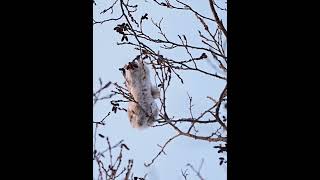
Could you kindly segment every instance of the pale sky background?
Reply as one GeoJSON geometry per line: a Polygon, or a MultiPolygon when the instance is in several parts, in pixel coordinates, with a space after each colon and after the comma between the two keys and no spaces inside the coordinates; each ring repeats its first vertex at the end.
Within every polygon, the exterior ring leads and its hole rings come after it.
{"type": "MultiPolygon", "coordinates": [[[[141,130],[133,129],[130,124],[127,115],[125,111],[120,111],[115,114],[113,113],[107,118],[105,127],[99,129],[97,132],[109,137],[112,145],[124,139],[124,143],[131,149],[128,151],[124,151],[123,165],[126,165],[128,159],[134,158],[133,172],[139,177],[143,177],[145,173],[149,173],[146,179],[153,180],[182,180],[181,170],[187,169],[186,163],[191,163],[196,169],[200,165],[201,159],[205,159],[201,172],[202,176],[206,179],[221,180],[225,180],[227,176],[226,166],[219,166],[219,158],[221,155],[213,147],[219,143],[209,143],[205,141],[194,140],[186,137],[179,137],[167,146],[165,151],[167,155],[162,154],[155,162],[153,166],[148,168],[144,167],[144,162],[150,162],[160,149],[157,144],[163,145],[168,139],[177,133],[169,126],[160,127],[141,130]]],[[[120,41],[121,37],[113,29],[117,24],[121,24],[124,20],[116,22],[110,22],[94,25],[93,30],[93,89],[97,90],[99,76],[105,82],[111,81],[120,84],[124,82],[123,76],[118,69],[133,59],[139,53],[130,46],[117,46],[116,43],[120,41]]],[[[198,116],[204,109],[209,108],[212,102],[205,97],[209,95],[217,100],[226,82],[195,72],[180,72],[181,75],[185,82],[183,85],[174,75],[167,95],[168,103],[168,115],[178,117],[189,117],[187,92],[193,97],[193,101],[194,107],[193,112],[194,116],[198,116]]],[[[158,30],[152,26],[151,18],[157,22],[163,17],[162,26],[169,39],[180,43],[178,35],[186,34],[189,44],[199,44],[200,40],[198,34],[198,30],[204,33],[204,30],[202,26],[192,13],[180,10],[168,9],[164,7],[160,7],[151,0],[146,1],[142,0],[136,1],[130,0],[139,3],[138,11],[134,15],[138,19],[147,12],[149,20],[144,22],[145,32],[153,36],[157,36],[158,30]]],[[[212,17],[212,13],[207,0],[182,0],[186,3],[205,16],[212,17]]],[[[99,121],[111,110],[112,106],[108,100],[103,102],[98,102],[93,109],[93,121],[99,121]]],[[[109,13],[101,15],[99,14],[104,8],[108,7],[111,1],[100,0],[96,1],[98,6],[94,6],[94,16],[96,20],[102,19],[110,17],[109,13]]],[[[184,49],[167,51],[159,49],[166,57],[184,60],[189,58],[184,49]]],[[[97,137],[97,149],[106,149],[106,142],[97,137]]],[[[214,73],[216,72],[208,63],[203,62],[200,67],[214,73]]],[[[213,132],[211,128],[216,129],[216,127],[203,127],[201,130],[203,134],[213,132]]],[[[189,167],[189,180],[198,179],[189,167]]],[[[192,51],[195,57],[199,57],[203,51],[192,51]]],[[[117,14],[120,7],[116,5],[113,17],[117,17],[117,14]]],[[[213,30],[217,27],[210,21],[209,28],[213,30]]],[[[94,163],[94,177],[97,177],[98,171],[94,163]]],[[[225,7],[224,1],[219,0],[216,2],[225,7]]],[[[226,15],[221,16],[225,25],[226,23],[226,15]]],[[[209,59],[213,59],[208,53],[209,59]]],[[[126,108],[127,104],[121,104],[126,108]]],[[[178,5],[173,0],[173,4],[178,5]]],[[[111,85],[108,90],[113,88],[111,85]]],[[[117,95],[116,99],[121,98],[117,95]]],[[[153,73],[153,69],[149,72],[153,73]]]]}

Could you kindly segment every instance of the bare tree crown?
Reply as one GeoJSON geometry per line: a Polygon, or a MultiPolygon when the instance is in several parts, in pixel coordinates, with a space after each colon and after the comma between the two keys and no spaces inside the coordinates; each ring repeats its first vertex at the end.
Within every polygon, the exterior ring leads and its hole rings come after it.
{"type": "MultiPolygon", "coordinates": [[[[110,99],[113,113],[125,111],[133,127],[138,128],[170,128],[176,132],[161,145],[159,150],[152,159],[144,164],[147,167],[155,163],[162,154],[166,154],[166,147],[180,137],[186,137],[192,140],[203,141],[209,143],[215,143],[213,147],[221,154],[227,152],[227,65],[228,61],[226,48],[227,36],[227,29],[220,15],[227,13],[226,2],[211,0],[197,2],[206,4],[210,13],[206,15],[181,0],[152,0],[146,1],[114,0],[100,14],[105,15],[109,18],[100,20],[94,19],[92,25],[97,26],[112,22],[118,22],[113,30],[115,34],[119,36],[118,46],[130,46],[136,51],[132,61],[119,69],[125,80],[125,86],[120,82],[108,82],[105,86],[100,80],[100,88],[93,94],[94,104],[101,100],[110,99]],[[181,116],[171,113],[168,95],[175,92],[171,85],[178,83],[182,85],[191,80],[183,75],[191,72],[195,78],[208,77],[208,85],[219,80],[223,86],[217,97],[209,93],[203,100],[210,105],[195,114],[193,94],[186,94],[188,114],[181,116]],[[138,17],[140,3],[152,3],[163,11],[177,11],[192,15],[197,23],[197,35],[185,34],[176,34],[176,39],[172,38],[172,34],[168,34],[163,27],[164,18],[157,22],[147,12],[138,17]],[[111,88],[110,96],[100,97],[101,91],[111,88]],[[158,32],[158,36],[149,33],[146,29],[150,25],[158,32]],[[177,52],[184,52],[183,56],[174,56],[168,51],[177,52]],[[196,38],[202,43],[195,44],[192,40],[196,38]]],[[[143,177],[135,177],[132,172],[133,160],[121,171],[119,171],[123,148],[128,147],[121,142],[121,148],[119,158],[105,167],[101,160],[104,153],[96,151],[94,156],[99,169],[100,179],[115,179],[123,175],[125,179],[148,179],[147,174],[143,177]]],[[[204,179],[200,172],[203,162],[197,171],[191,164],[186,165],[195,173],[197,178],[204,179]]],[[[111,112],[100,121],[94,121],[96,129],[100,126],[105,126],[105,120],[111,112]]],[[[220,156],[220,165],[227,163],[226,157],[220,156]]],[[[108,149],[110,160],[112,147],[108,140],[108,149]]],[[[183,178],[187,179],[188,171],[181,171],[183,178]]],[[[97,7],[100,3],[94,2],[97,7]]]]}

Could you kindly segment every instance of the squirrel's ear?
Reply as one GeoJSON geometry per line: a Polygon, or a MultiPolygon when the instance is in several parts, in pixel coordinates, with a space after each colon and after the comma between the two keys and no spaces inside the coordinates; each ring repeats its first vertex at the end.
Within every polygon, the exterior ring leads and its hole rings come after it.
{"type": "Polygon", "coordinates": [[[158,88],[154,86],[152,86],[151,89],[151,93],[154,99],[160,98],[160,92],[158,88]]]}

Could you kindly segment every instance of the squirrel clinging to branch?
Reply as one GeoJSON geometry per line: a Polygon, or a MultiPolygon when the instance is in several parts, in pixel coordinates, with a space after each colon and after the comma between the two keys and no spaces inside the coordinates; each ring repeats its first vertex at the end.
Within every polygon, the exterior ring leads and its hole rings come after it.
{"type": "Polygon", "coordinates": [[[160,92],[158,88],[152,85],[150,78],[149,70],[142,60],[135,60],[130,62],[124,66],[122,70],[126,81],[125,83],[128,90],[133,97],[134,101],[130,101],[128,107],[128,116],[132,127],[142,129],[151,126],[157,118],[159,110],[155,101],[155,99],[160,97],[160,92]]]}

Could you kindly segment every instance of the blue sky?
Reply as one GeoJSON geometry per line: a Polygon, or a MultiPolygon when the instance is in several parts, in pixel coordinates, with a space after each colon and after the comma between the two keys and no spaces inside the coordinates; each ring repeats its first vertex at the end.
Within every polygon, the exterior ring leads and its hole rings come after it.
{"type": "MultiPolygon", "coordinates": [[[[144,167],[144,162],[149,162],[157,154],[160,149],[157,144],[163,145],[169,138],[175,135],[175,131],[171,127],[167,126],[156,128],[150,128],[142,131],[132,128],[125,112],[119,112],[115,114],[112,113],[106,120],[106,126],[99,128],[98,132],[110,138],[112,145],[123,139],[130,149],[124,153],[124,162],[128,161],[125,159],[134,158],[134,163],[133,172],[138,176],[142,176],[146,173],[149,173],[148,178],[154,180],[163,180],[167,179],[178,180],[182,179],[181,170],[187,169],[186,164],[190,163],[196,168],[200,165],[201,159],[205,160],[201,172],[205,179],[212,179],[219,180],[226,179],[226,167],[218,165],[220,154],[217,154],[217,150],[212,147],[218,143],[210,143],[183,137],[178,138],[168,145],[165,151],[167,155],[161,155],[152,166],[148,168],[144,167]]],[[[108,22],[101,25],[94,25],[93,30],[93,90],[97,89],[99,76],[104,82],[111,81],[121,84],[125,81],[118,69],[133,59],[138,54],[131,46],[117,46],[116,44],[122,38],[112,29],[118,24],[122,23],[123,21],[117,22],[108,22]]],[[[217,99],[225,83],[221,80],[217,80],[199,73],[193,72],[180,72],[181,75],[186,82],[182,85],[176,77],[174,77],[172,84],[168,91],[168,110],[169,114],[179,117],[188,117],[189,113],[188,108],[188,93],[193,97],[194,111],[192,112],[196,115],[206,108],[210,107],[212,102],[205,97],[209,95],[214,98],[217,99]]],[[[185,34],[191,44],[200,44],[200,39],[198,33],[198,29],[204,32],[202,26],[192,13],[186,13],[185,11],[171,10],[157,6],[150,0],[146,1],[139,1],[139,8],[138,12],[134,14],[137,19],[148,12],[148,17],[158,21],[163,17],[163,29],[167,34],[169,39],[179,42],[178,34],[185,34]]],[[[101,120],[112,108],[108,100],[95,105],[93,113],[93,121],[101,120]]],[[[184,1],[205,16],[213,17],[207,0],[191,1],[184,1]]],[[[163,54],[173,59],[187,59],[188,57],[184,49],[173,51],[166,51],[159,49],[163,54]]],[[[109,13],[102,15],[98,15],[102,10],[109,5],[107,1],[96,1],[99,6],[94,7],[94,16],[97,20],[110,17],[109,13]]],[[[146,21],[144,26],[147,34],[157,36],[157,30],[151,25],[151,21],[146,21]]],[[[98,137],[97,146],[98,149],[105,149],[107,144],[98,137]]],[[[214,73],[214,69],[205,62],[199,66],[214,73]]],[[[189,169],[189,179],[196,179],[193,172],[189,169]]],[[[204,127],[201,132],[210,132],[211,129],[204,127]]],[[[226,23],[226,16],[221,16],[225,25],[226,23]]],[[[94,178],[97,174],[96,166],[94,166],[94,178]]],[[[198,51],[192,52],[200,56],[202,52],[198,51]]],[[[215,26],[213,23],[209,27],[214,30],[215,26]]],[[[119,7],[114,7],[115,14],[119,7]]],[[[224,2],[220,0],[216,3],[224,2]]]]}

